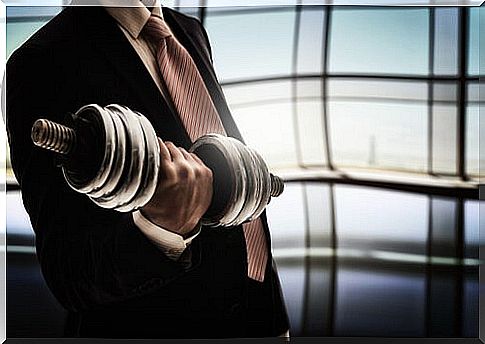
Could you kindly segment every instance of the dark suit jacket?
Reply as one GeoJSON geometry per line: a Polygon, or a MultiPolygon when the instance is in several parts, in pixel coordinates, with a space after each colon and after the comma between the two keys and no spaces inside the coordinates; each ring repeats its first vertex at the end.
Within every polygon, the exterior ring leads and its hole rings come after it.
{"type": "MultiPolygon", "coordinates": [[[[85,104],[94,103],[105,105],[112,103],[122,104],[142,113],[151,121],[159,137],[188,149],[191,143],[177,115],[163,98],[145,67],[114,21],[102,7],[72,7],[64,10],[35,34],[12,55],[7,64],[7,125],[13,170],[22,190],[23,201],[35,232],[37,253],[46,282],[60,303],[70,312],[66,336],[141,338],[276,336],[288,329],[288,320],[271,253],[264,283],[255,282],[247,278],[246,248],[242,226],[220,229],[205,227],[184,254],[189,264],[171,261],[136,228],[131,215],[98,207],[84,195],[75,192],[68,187],[51,154],[33,146],[30,137],[31,126],[35,120],[43,117],[62,122],[66,113],[73,112],[85,104]]],[[[213,70],[209,43],[206,32],[199,21],[164,7],[164,17],[180,42],[188,49],[200,71],[229,135],[241,139],[213,70]]],[[[262,215],[269,247],[271,243],[265,215],[262,215]]]]}

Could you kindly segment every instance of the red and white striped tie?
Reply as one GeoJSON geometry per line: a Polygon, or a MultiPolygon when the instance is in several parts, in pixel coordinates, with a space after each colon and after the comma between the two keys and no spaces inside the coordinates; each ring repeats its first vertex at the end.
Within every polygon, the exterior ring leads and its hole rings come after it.
{"type": "MultiPolygon", "coordinates": [[[[152,15],[145,26],[143,31],[147,38],[157,46],[157,61],[162,76],[183,124],[192,142],[201,136],[210,133],[226,134],[220,118],[204,83],[195,64],[187,51],[174,37],[166,23],[161,17],[152,15]]],[[[243,225],[246,242],[248,261],[248,277],[258,281],[263,281],[268,256],[262,220],[258,218],[243,225]]]]}

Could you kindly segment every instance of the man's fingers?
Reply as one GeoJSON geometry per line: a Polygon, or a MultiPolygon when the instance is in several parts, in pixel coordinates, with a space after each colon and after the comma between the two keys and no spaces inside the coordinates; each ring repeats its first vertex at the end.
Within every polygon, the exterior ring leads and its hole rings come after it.
{"type": "Polygon", "coordinates": [[[194,161],[195,160],[198,163],[204,165],[205,165],[203,161],[195,154],[194,153],[190,153],[190,155],[194,161]]]}
{"type": "Polygon", "coordinates": [[[158,137],[158,139],[160,150],[160,154],[162,162],[162,163],[166,161],[170,162],[172,160],[171,155],[168,149],[162,139],[158,137]]]}
{"type": "Polygon", "coordinates": [[[190,161],[194,160],[193,159],[190,153],[189,153],[183,148],[179,147],[179,150],[182,154],[186,160],[190,161]]]}
{"type": "Polygon", "coordinates": [[[185,160],[184,156],[183,155],[179,149],[171,142],[165,142],[165,144],[169,151],[173,161],[181,160],[185,160]]]}

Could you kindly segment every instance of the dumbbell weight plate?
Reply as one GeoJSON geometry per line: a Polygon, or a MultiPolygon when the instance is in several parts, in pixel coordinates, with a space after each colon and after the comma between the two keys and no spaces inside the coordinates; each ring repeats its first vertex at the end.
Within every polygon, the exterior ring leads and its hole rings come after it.
{"type": "Polygon", "coordinates": [[[124,153],[128,155],[125,165],[127,169],[126,174],[123,178],[121,186],[115,190],[108,196],[95,199],[92,200],[102,207],[115,209],[131,200],[136,193],[141,180],[145,150],[144,136],[138,120],[130,111],[125,111],[120,105],[113,104],[106,107],[106,109],[119,115],[125,125],[127,141],[127,151],[124,153]]]}
{"type": "Polygon", "coordinates": [[[235,139],[226,137],[218,134],[210,134],[227,161],[229,166],[229,170],[234,174],[234,183],[232,197],[227,211],[220,220],[220,224],[224,226],[230,226],[235,225],[238,217],[244,206],[244,203],[247,191],[247,180],[246,171],[241,164],[243,158],[237,146],[233,141],[237,141],[235,139]]]}
{"type": "Polygon", "coordinates": [[[126,147],[126,136],[125,129],[123,123],[120,118],[116,115],[110,115],[110,117],[113,121],[115,130],[115,135],[116,143],[114,153],[114,158],[111,166],[110,167],[110,173],[107,182],[101,187],[90,192],[89,196],[93,198],[98,198],[103,197],[111,193],[116,187],[120,182],[121,177],[123,172],[123,167],[125,163],[126,153],[125,155],[126,147]]]}
{"type": "Polygon", "coordinates": [[[257,185],[256,180],[252,176],[257,169],[251,156],[247,154],[246,147],[240,142],[232,138],[228,138],[224,140],[231,143],[234,149],[238,151],[241,158],[238,162],[238,170],[244,171],[245,190],[246,190],[244,199],[241,200],[243,205],[239,213],[235,219],[231,221],[231,225],[237,225],[247,220],[251,215],[252,210],[258,205],[257,198],[255,194],[255,189],[257,189],[257,185]]]}
{"type": "Polygon", "coordinates": [[[259,179],[260,181],[259,183],[261,195],[259,198],[260,202],[258,208],[255,210],[251,219],[254,219],[260,216],[263,211],[268,203],[270,198],[271,186],[271,181],[269,171],[267,166],[261,155],[254,150],[250,148],[248,148],[249,151],[258,162],[259,179]]]}
{"type": "Polygon", "coordinates": [[[103,157],[100,169],[99,170],[95,177],[85,184],[78,184],[75,179],[71,177],[69,171],[63,168],[63,173],[68,185],[76,191],[82,193],[89,193],[94,189],[103,186],[108,177],[115,152],[116,146],[114,131],[114,125],[110,116],[106,114],[103,108],[95,104],[91,104],[81,107],[76,113],[76,115],[94,123],[98,123],[102,128],[101,132],[105,132],[105,139],[103,157]]]}
{"type": "Polygon", "coordinates": [[[160,164],[160,150],[157,137],[155,132],[149,121],[142,115],[135,111],[131,112],[134,114],[143,130],[145,145],[146,149],[145,158],[142,175],[144,178],[140,182],[135,196],[127,203],[115,209],[121,212],[128,212],[139,208],[145,205],[150,200],[154,193],[158,182],[158,175],[160,164]]]}

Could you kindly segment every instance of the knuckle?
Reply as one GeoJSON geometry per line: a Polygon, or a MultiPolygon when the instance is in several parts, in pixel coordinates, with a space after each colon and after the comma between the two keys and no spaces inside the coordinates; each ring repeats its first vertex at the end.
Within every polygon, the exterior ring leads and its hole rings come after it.
{"type": "Polygon", "coordinates": [[[177,171],[177,175],[182,179],[187,179],[191,176],[192,170],[189,164],[185,163],[180,163],[178,166],[177,171]]]}
{"type": "Polygon", "coordinates": [[[209,177],[212,177],[213,176],[213,172],[212,171],[209,167],[205,166],[204,165],[203,170],[205,175],[209,177]]]}
{"type": "Polygon", "coordinates": [[[175,168],[171,165],[169,165],[164,167],[163,172],[166,180],[168,181],[172,181],[176,176],[176,172],[175,168]]]}

